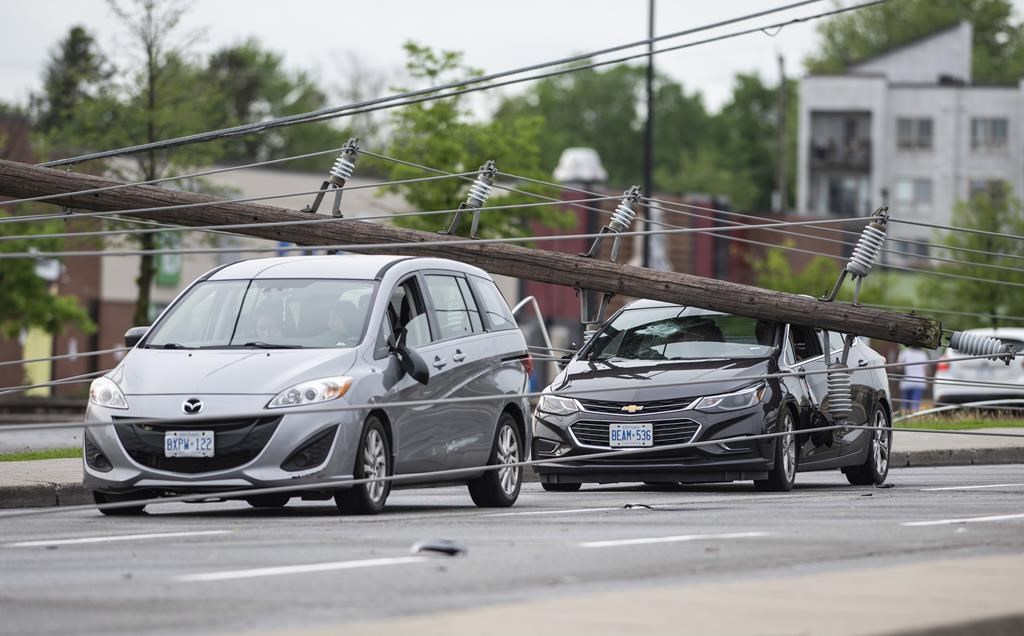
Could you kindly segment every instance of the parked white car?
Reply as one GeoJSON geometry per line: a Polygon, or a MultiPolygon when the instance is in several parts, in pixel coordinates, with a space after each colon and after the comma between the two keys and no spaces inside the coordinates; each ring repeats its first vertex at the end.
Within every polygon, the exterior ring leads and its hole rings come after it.
{"type": "MultiPolygon", "coordinates": [[[[935,367],[934,402],[939,403],[960,403],[1004,399],[1024,399],[1024,362],[1018,357],[1007,366],[1004,362],[980,359],[952,363],[940,361],[935,367]]],[[[997,338],[1008,344],[1012,344],[1017,351],[1024,350],[1024,328],[1004,328],[1000,329],[975,329],[964,332],[978,335],[997,338]]],[[[941,358],[952,358],[961,357],[959,353],[946,349],[941,358]]]]}

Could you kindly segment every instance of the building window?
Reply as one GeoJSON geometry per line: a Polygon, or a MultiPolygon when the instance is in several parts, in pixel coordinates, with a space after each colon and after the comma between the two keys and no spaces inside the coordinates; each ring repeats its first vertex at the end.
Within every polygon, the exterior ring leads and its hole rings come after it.
{"type": "Polygon", "coordinates": [[[975,150],[1005,150],[1008,146],[1008,121],[1004,118],[971,118],[971,147],[975,150]]]}
{"type": "Polygon", "coordinates": [[[1007,191],[1007,185],[1003,180],[997,179],[972,179],[969,183],[969,198],[972,199],[979,196],[985,197],[990,201],[992,205],[1000,206],[1005,202],[1007,191]]]}
{"type": "Polygon", "coordinates": [[[929,179],[902,179],[896,182],[895,193],[896,202],[905,205],[930,205],[932,202],[932,181],[929,179]]]}
{"type": "Polygon", "coordinates": [[[933,126],[932,118],[897,118],[897,147],[901,150],[932,150],[933,126]]]}

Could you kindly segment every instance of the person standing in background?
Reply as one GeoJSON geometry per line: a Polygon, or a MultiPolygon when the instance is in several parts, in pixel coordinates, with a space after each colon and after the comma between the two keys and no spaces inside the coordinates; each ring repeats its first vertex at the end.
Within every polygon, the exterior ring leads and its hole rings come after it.
{"type": "Polygon", "coordinates": [[[913,364],[913,366],[902,367],[897,371],[903,376],[899,384],[901,396],[901,406],[903,411],[912,412],[918,410],[926,386],[927,370],[927,365],[919,363],[928,362],[929,357],[925,351],[917,347],[910,346],[901,350],[896,361],[899,364],[913,364]]]}

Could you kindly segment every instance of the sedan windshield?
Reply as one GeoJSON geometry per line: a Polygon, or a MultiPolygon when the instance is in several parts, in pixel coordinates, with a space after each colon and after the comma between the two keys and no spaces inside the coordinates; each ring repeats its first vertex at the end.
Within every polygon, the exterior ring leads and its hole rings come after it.
{"type": "Polygon", "coordinates": [[[310,279],[267,279],[256,280],[207,281],[196,285],[154,326],[144,344],[145,348],[187,349],[204,348],[333,348],[352,347],[359,343],[365,326],[375,285],[373,281],[310,279]]]}
{"type": "Polygon", "coordinates": [[[773,349],[774,323],[750,318],[677,307],[654,307],[623,311],[597,333],[583,357],[589,360],[627,359],[646,360],[682,360],[720,358],[755,358],[770,356],[773,349]]]}

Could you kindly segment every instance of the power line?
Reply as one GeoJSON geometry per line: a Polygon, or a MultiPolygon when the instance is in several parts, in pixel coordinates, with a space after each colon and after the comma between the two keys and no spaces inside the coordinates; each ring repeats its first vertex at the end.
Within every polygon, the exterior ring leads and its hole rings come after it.
{"type": "MultiPolygon", "coordinates": [[[[63,238],[97,237],[195,231],[202,232],[214,232],[230,236],[249,236],[244,234],[240,234],[235,230],[275,227],[313,225],[359,221],[363,222],[393,219],[416,216],[430,216],[457,213],[458,208],[423,212],[418,211],[346,218],[311,214],[312,218],[301,220],[277,221],[192,226],[159,224],[159,227],[148,229],[121,229],[43,234],[24,236],[0,236],[0,241],[63,238]]],[[[554,205],[564,203],[556,201],[486,206],[475,209],[481,212],[501,211],[554,205]]],[[[594,202],[619,199],[621,197],[602,197],[593,199],[583,201],[594,202]]],[[[247,251],[243,249],[233,251],[247,251]]]]}
{"type": "Polygon", "coordinates": [[[0,367],[31,364],[41,362],[55,361],[59,360],[83,358],[128,351],[128,347],[121,347],[111,349],[92,351],[70,354],[66,354],[30,359],[26,359],[0,362],[0,367]]]}
{"type": "MultiPolygon", "coordinates": [[[[607,392],[607,387],[566,391],[538,391],[513,394],[495,394],[446,398],[447,403],[473,403],[524,398],[537,398],[543,395],[550,395],[572,398],[580,395],[607,392]]],[[[990,356],[981,355],[901,363],[868,364],[853,371],[883,370],[897,367],[912,367],[990,359],[990,356]]],[[[753,383],[770,379],[822,375],[832,372],[828,369],[815,370],[811,370],[735,376],[730,380],[736,382],[749,381],[753,383]]],[[[111,422],[86,422],[77,421],[65,423],[48,423],[17,425],[5,425],[0,431],[14,431],[56,428],[103,426],[111,422]]],[[[178,421],[200,424],[206,421],[222,420],[224,416],[207,416],[200,415],[177,418],[133,418],[132,424],[166,424],[178,421]]],[[[657,382],[647,385],[646,388],[665,388],[704,385],[718,383],[719,379],[699,379],[679,382],[657,382]]],[[[378,408],[380,403],[364,403],[318,408],[317,413],[328,413],[354,411],[378,408]]],[[[388,408],[399,407],[431,406],[437,402],[432,399],[417,400],[400,400],[387,403],[388,408]]],[[[267,415],[265,410],[260,412],[244,413],[233,415],[237,419],[261,417],[267,415]]],[[[302,407],[285,407],[274,411],[282,415],[297,412],[305,412],[302,407]]],[[[1015,358],[1024,357],[1024,353],[1013,352],[1015,358]]]]}
{"type": "MultiPolygon", "coordinates": [[[[546,241],[595,238],[603,235],[599,233],[523,237],[504,237],[488,239],[443,239],[431,241],[422,241],[364,244],[342,244],[263,247],[246,247],[245,252],[304,251],[314,249],[345,251],[390,250],[406,247],[429,247],[463,245],[482,245],[500,243],[546,242],[546,241]]],[[[21,252],[0,252],[0,260],[27,258],[33,259],[78,256],[135,256],[165,254],[210,254],[240,252],[237,247],[225,248],[169,248],[145,250],[130,250],[108,251],[84,250],[21,252]]],[[[706,229],[684,228],[619,232],[617,236],[641,236],[653,234],[675,234],[728,232],[736,229],[799,225],[813,225],[829,223],[863,222],[867,219],[844,219],[784,222],[757,226],[753,225],[740,228],[733,226],[706,229]]],[[[411,215],[433,214],[444,211],[407,213],[411,215]]],[[[537,204],[520,204],[526,206],[537,204]]]]}
{"type": "Polygon", "coordinates": [[[959,311],[953,310],[940,309],[932,307],[921,307],[923,308],[897,305],[871,304],[866,303],[863,305],[886,310],[921,312],[943,314],[990,319],[1007,320],[1020,322],[1024,322],[1024,317],[1016,316],[1008,316],[992,314],[959,311]]]}
{"type": "MultiPolygon", "coordinates": [[[[41,215],[23,215],[0,218],[0,224],[63,219],[101,217],[114,213],[119,214],[133,214],[188,209],[235,203],[244,203],[271,200],[324,193],[334,191],[330,188],[325,188],[298,192],[226,199],[215,199],[200,203],[194,203],[131,209],[114,211],[75,213],[60,213],[41,215]]],[[[450,175],[414,178],[367,184],[348,186],[342,191],[378,188],[418,182],[442,180],[448,178],[478,174],[474,171],[450,175]]],[[[26,236],[17,237],[24,240],[26,236]]]]}
{"type": "Polygon", "coordinates": [[[821,0],[805,0],[787,5],[673,33],[510,70],[466,79],[435,86],[325,109],[155,142],[94,153],[40,164],[49,167],[74,164],[101,158],[169,148],[194,143],[270,130],[275,128],[318,121],[465,94],[471,92],[577,72],[602,66],[722,40],[839,14],[881,4],[887,0],[879,0],[768,25],[694,42],[592,64],[572,66],[528,77],[488,84],[481,87],[470,86],[545,68],[564,65],[639,46],[692,34],[803,6],[821,0]]]}
{"type": "Polygon", "coordinates": [[[889,222],[908,225],[926,227],[955,232],[960,232],[996,238],[1001,238],[1024,241],[1024,236],[969,228],[950,226],[919,221],[891,218],[889,222]]]}
{"type": "Polygon", "coordinates": [[[54,194],[11,200],[0,201],[0,207],[11,206],[31,202],[41,202],[59,198],[104,192],[131,187],[149,185],[189,179],[277,164],[331,154],[339,153],[344,147],[332,149],[239,165],[219,168],[186,174],[142,181],[114,185],[58,194],[54,194]]]}

